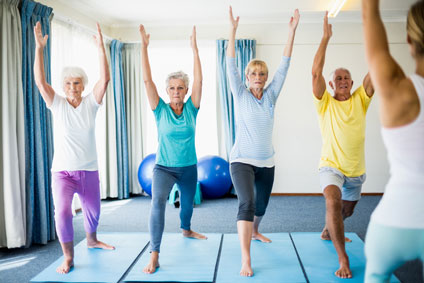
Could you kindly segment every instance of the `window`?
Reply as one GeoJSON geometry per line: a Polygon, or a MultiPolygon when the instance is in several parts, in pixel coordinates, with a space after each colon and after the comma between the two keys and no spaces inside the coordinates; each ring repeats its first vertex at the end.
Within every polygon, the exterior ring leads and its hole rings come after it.
{"type": "Polygon", "coordinates": [[[85,87],[83,96],[89,94],[93,89],[95,84],[99,78],[99,65],[98,52],[92,35],[87,29],[59,20],[52,20],[51,59],[52,86],[57,93],[63,95],[63,88],[60,80],[63,67],[68,66],[77,66],[83,68],[88,77],[88,85],[85,87]]]}

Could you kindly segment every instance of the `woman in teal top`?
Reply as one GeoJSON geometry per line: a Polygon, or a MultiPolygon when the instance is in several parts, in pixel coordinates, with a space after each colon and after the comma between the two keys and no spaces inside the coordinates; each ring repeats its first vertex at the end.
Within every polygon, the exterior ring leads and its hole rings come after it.
{"type": "Polygon", "coordinates": [[[167,86],[167,92],[170,98],[170,103],[166,104],[159,96],[155,85],[152,79],[147,50],[150,35],[145,32],[144,26],[140,24],[142,65],[143,77],[150,106],[154,113],[158,131],[158,148],[155,167],[153,172],[152,195],[152,205],[149,222],[151,255],[149,264],[142,270],[146,273],[154,273],[159,266],[159,259],[160,245],[164,228],[165,209],[167,198],[174,184],[179,184],[181,205],[180,217],[183,236],[201,239],[207,239],[204,235],[191,231],[190,224],[193,211],[193,203],[197,181],[197,160],[195,148],[195,135],[196,119],[201,100],[202,86],[202,76],[201,65],[196,40],[196,30],[193,26],[191,42],[194,58],[194,78],[191,97],[184,104],[184,98],[188,91],[188,76],[182,72],[171,73],[166,80],[167,86]]]}

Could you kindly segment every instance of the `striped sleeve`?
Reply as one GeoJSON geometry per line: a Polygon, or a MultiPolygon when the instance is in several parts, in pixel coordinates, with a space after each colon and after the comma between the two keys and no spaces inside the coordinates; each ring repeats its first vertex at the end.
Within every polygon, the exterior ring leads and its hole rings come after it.
{"type": "Polygon", "coordinates": [[[270,90],[270,94],[272,95],[274,103],[278,97],[284,84],[287,74],[290,65],[291,57],[289,57],[283,56],[282,60],[274,76],[272,81],[267,88],[268,89],[270,90]]]}
{"type": "Polygon", "coordinates": [[[245,89],[245,87],[242,81],[238,71],[234,57],[228,57],[227,55],[226,59],[227,69],[227,74],[229,81],[231,92],[232,92],[234,97],[237,97],[241,95],[245,89]]]}

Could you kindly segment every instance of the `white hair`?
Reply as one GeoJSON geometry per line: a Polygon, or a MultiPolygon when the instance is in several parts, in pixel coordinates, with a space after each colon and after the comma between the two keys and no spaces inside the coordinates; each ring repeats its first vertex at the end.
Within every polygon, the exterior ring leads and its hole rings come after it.
{"type": "Polygon", "coordinates": [[[166,87],[168,87],[171,79],[179,79],[183,81],[185,85],[186,88],[188,88],[189,82],[189,78],[187,74],[182,71],[178,71],[168,74],[168,75],[166,79],[166,87]]]}
{"type": "Polygon", "coordinates": [[[81,79],[85,88],[88,83],[88,78],[85,72],[82,68],[73,66],[68,66],[63,68],[61,76],[61,82],[63,86],[63,84],[66,78],[81,78],[81,79]]]}
{"type": "Polygon", "coordinates": [[[350,71],[347,69],[342,67],[338,67],[340,68],[337,68],[333,71],[330,73],[329,77],[329,81],[335,82],[334,81],[334,75],[336,71],[341,70],[346,71],[348,73],[352,80],[352,77],[350,71]]]}

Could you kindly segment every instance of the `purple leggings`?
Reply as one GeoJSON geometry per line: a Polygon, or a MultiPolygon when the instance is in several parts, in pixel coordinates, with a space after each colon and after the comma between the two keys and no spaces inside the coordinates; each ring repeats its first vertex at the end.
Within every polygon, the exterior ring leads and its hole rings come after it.
{"type": "Polygon", "coordinates": [[[100,197],[99,178],[98,171],[61,171],[52,173],[52,190],[55,212],[56,231],[60,242],[64,243],[73,241],[73,227],[72,220],[73,216],[72,211],[72,202],[74,194],[77,193],[81,202],[82,209],[84,217],[84,228],[87,233],[92,233],[96,231],[100,214],[100,197]]]}

